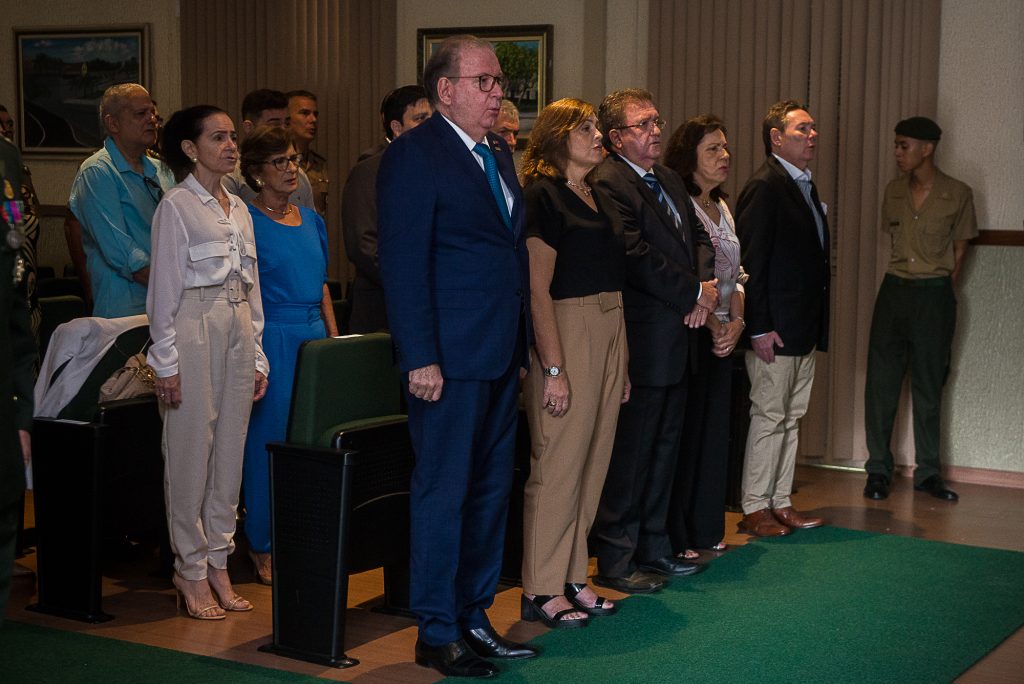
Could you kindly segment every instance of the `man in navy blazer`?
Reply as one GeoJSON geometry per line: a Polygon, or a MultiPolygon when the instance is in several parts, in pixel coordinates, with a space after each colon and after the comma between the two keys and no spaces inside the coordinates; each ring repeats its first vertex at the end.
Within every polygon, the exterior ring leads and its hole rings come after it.
{"type": "Polygon", "coordinates": [[[746,446],[742,486],[743,514],[739,529],[757,536],[782,536],[795,529],[821,526],[824,520],[798,514],[790,501],[798,442],[799,420],[807,410],[813,382],[816,351],[827,351],[829,318],[830,244],[826,214],[807,168],[815,156],[818,136],[815,121],[801,104],[787,99],[771,106],[761,126],[767,160],[746,183],[737,200],[736,229],[742,248],[742,261],[750,279],[746,282],[745,320],[752,350],[746,353],[746,364],[751,383],[750,426],[746,446]]]}
{"type": "Polygon", "coordinates": [[[506,143],[489,132],[499,112],[505,81],[491,44],[471,36],[448,38],[426,64],[423,81],[436,112],[429,120],[395,140],[384,153],[377,178],[379,261],[389,320],[401,371],[406,375],[409,394],[409,427],[416,456],[411,486],[411,606],[419,621],[416,662],[450,676],[492,677],[498,670],[487,658],[525,658],[537,655],[534,649],[505,640],[493,631],[484,610],[492,604],[501,565],[508,498],[511,489],[519,375],[526,368],[530,332],[528,259],[523,236],[523,200],[506,143]]]}

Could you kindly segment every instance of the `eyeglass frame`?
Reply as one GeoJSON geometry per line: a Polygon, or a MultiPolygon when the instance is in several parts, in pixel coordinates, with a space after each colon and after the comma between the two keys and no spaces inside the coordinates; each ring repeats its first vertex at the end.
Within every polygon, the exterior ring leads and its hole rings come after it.
{"type": "Polygon", "coordinates": [[[647,133],[652,132],[652,124],[653,124],[663,131],[668,122],[659,116],[659,117],[650,118],[635,124],[612,127],[612,130],[621,130],[631,128],[638,128],[647,133]]]}
{"type": "Polygon", "coordinates": [[[296,153],[295,155],[287,156],[282,156],[264,160],[262,164],[270,164],[277,170],[282,172],[287,171],[289,164],[294,163],[299,169],[304,156],[300,153],[296,153]],[[284,163],[283,167],[279,164],[280,162],[284,163]]]}
{"type": "Polygon", "coordinates": [[[473,78],[478,79],[478,86],[482,92],[488,93],[492,91],[497,84],[503,91],[508,83],[508,78],[503,74],[494,75],[485,73],[477,75],[463,75],[443,76],[450,80],[473,78]],[[491,79],[491,87],[484,89],[484,79],[491,79]]]}

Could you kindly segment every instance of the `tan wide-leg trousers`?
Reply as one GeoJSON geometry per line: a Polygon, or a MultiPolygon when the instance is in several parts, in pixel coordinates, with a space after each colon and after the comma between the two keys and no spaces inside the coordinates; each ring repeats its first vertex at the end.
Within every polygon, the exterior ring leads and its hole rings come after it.
{"type": "Polygon", "coordinates": [[[775,509],[789,507],[798,445],[799,420],[807,411],[814,377],[815,351],[798,357],[776,355],[774,362],[768,365],[752,351],[746,351],[745,360],[751,384],[750,426],[746,444],[742,483],[742,508],[745,515],[770,507],[775,509]]]}
{"type": "Polygon", "coordinates": [[[180,406],[163,410],[163,449],[165,460],[165,496],[171,547],[175,554],[175,569],[186,580],[198,580],[207,577],[207,566],[226,568],[228,555],[233,551],[237,506],[242,475],[243,453],[254,390],[254,338],[249,306],[246,301],[233,303],[212,287],[185,290],[175,321],[182,399],[180,406]]]}
{"type": "Polygon", "coordinates": [[[570,408],[563,417],[555,418],[544,407],[543,391],[544,377],[535,351],[532,367],[523,386],[532,442],[531,471],[525,488],[523,580],[524,591],[531,594],[561,595],[567,582],[586,583],[588,563],[587,538],[597,510],[612,451],[626,371],[627,348],[620,292],[554,301],[555,315],[570,388],[570,408]]]}

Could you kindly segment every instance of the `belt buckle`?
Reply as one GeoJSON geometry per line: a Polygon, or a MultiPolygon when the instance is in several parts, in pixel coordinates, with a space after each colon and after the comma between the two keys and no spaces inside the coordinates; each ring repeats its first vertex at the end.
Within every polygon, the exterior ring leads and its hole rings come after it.
{"type": "Polygon", "coordinates": [[[227,301],[234,303],[238,303],[245,300],[243,298],[242,284],[240,278],[229,278],[226,282],[227,301]]]}
{"type": "Polygon", "coordinates": [[[604,313],[611,311],[619,307],[618,298],[614,293],[600,292],[602,293],[598,293],[599,303],[601,312],[604,313]]]}

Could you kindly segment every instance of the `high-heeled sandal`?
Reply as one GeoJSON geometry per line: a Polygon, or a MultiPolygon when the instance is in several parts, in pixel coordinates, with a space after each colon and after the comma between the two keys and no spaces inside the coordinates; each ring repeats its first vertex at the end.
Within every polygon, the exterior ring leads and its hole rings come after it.
{"type": "Polygon", "coordinates": [[[721,541],[711,547],[711,550],[717,552],[722,552],[728,549],[727,542],[721,541]]]}
{"type": "Polygon", "coordinates": [[[575,608],[586,613],[591,616],[606,616],[615,614],[618,609],[618,605],[613,603],[610,607],[606,607],[606,604],[611,602],[605,598],[598,595],[593,606],[586,606],[578,597],[581,592],[587,588],[587,584],[583,583],[565,583],[565,596],[575,608]]]}
{"type": "Polygon", "coordinates": [[[559,597],[555,595],[537,595],[530,599],[524,593],[521,597],[521,618],[526,621],[531,622],[539,620],[546,626],[553,629],[571,629],[587,627],[589,621],[589,617],[567,619],[563,619],[565,615],[575,612],[582,612],[575,608],[569,608],[559,611],[553,616],[548,616],[543,609],[548,602],[559,597]]]}
{"type": "Polygon", "coordinates": [[[226,614],[216,612],[218,608],[218,603],[211,603],[205,606],[197,607],[193,608],[189,603],[188,599],[188,595],[179,580],[183,583],[188,582],[176,572],[172,579],[176,594],[176,609],[179,614],[182,612],[182,602],[185,607],[185,612],[189,617],[200,620],[222,620],[226,618],[226,614]]]}
{"type": "Polygon", "coordinates": [[[693,561],[699,559],[700,553],[692,549],[687,549],[682,552],[676,554],[676,558],[687,561],[693,561]]]}
{"type": "Polygon", "coordinates": [[[211,581],[210,588],[215,598],[222,609],[233,612],[246,612],[251,611],[255,608],[252,603],[246,599],[236,594],[232,591],[232,595],[226,602],[223,598],[215,585],[211,581]]]}
{"type": "Polygon", "coordinates": [[[269,558],[269,554],[260,554],[255,552],[249,548],[248,554],[253,564],[255,577],[258,583],[272,587],[272,565],[267,564],[265,568],[260,558],[261,555],[265,555],[269,558]]]}

